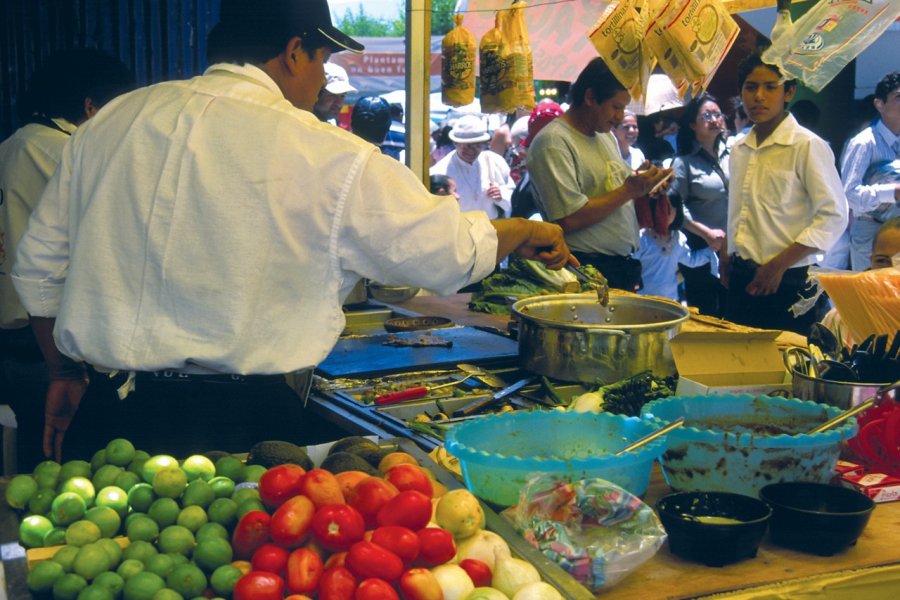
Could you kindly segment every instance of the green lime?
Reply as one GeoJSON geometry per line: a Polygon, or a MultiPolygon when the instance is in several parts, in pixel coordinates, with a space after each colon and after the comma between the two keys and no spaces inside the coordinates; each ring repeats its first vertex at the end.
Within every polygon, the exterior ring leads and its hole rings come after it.
{"type": "Polygon", "coordinates": [[[145,570],[155,573],[164,578],[168,575],[169,572],[175,568],[176,564],[175,560],[172,555],[169,554],[159,553],[147,559],[145,566],[145,570]]]}
{"type": "Polygon", "coordinates": [[[198,543],[194,549],[192,556],[195,563],[206,572],[211,572],[220,566],[230,563],[233,558],[233,551],[230,543],[226,540],[219,538],[210,538],[198,543]]]}
{"type": "Polygon", "coordinates": [[[137,450],[132,460],[125,469],[129,471],[133,472],[141,476],[143,475],[143,466],[150,457],[150,455],[145,451],[141,450],[137,450]]]}
{"type": "Polygon", "coordinates": [[[54,527],[43,537],[43,547],[50,547],[66,544],[65,533],[65,528],[61,527],[54,527]]]}
{"type": "Polygon", "coordinates": [[[241,570],[234,565],[229,564],[218,567],[214,570],[210,577],[210,584],[213,591],[220,596],[230,598],[237,580],[241,578],[243,574],[241,570]]]}
{"type": "Polygon", "coordinates": [[[159,497],[172,498],[179,498],[186,488],[187,484],[187,476],[178,466],[159,469],[153,476],[152,481],[153,490],[159,497]]]}
{"type": "Polygon", "coordinates": [[[161,528],[174,524],[176,522],[180,509],[177,502],[171,498],[158,498],[152,502],[147,512],[148,516],[155,520],[161,528]]]}
{"type": "Polygon", "coordinates": [[[142,476],[144,481],[148,483],[152,483],[154,477],[157,472],[165,468],[178,468],[178,462],[175,458],[169,455],[157,455],[147,458],[142,467],[142,476]]]}
{"type": "Polygon", "coordinates": [[[32,474],[37,482],[39,488],[51,488],[55,489],[58,484],[61,469],[61,465],[57,462],[53,460],[45,460],[36,466],[32,474]]]}
{"type": "Polygon", "coordinates": [[[93,522],[99,527],[101,533],[101,537],[110,538],[116,535],[121,527],[122,519],[119,513],[111,507],[105,506],[95,506],[87,511],[84,516],[86,520],[93,522]]]}
{"type": "Polygon", "coordinates": [[[86,579],[81,576],[74,573],[66,573],[57,579],[52,588],[52,593],[54,600],[76,600],[78,595],[88,584],[86,579]]]}
{"type": "Polygon", "coordinates": [[[82,590],[77,596],[77,600],[115,600],[113,593],[107,587],[98,585],[92,583],[82,590]]]}
{"type": "Polygon", "coordinates": [[[198,566],[189,563],[177,566],[166,576],[166,583],[168,587],[176,591],[186,598],[192,598],[202,594],[208,584],[206,576],[198,566]]]}
{"type": "Polygon", "coordinates": [[[160,531],[159,525],[153,519],[146,516],[141,516],[130,520],[126,527],[127,537],[132,541],[141,540],[153,543],[158,536],[160,531]]]}
{"type": "Polygon", "coordinates": [[[100,489],[94,501],[95,506],[109,507],[119,514],[122,519],[128,514],[129,503],[128,494],[125,490],[116,486],[112,485],[100,489]]]}
{"type": "Polygon", "coordinates": [[[230,498],[234,492],[235,488],[235,484],[234,481],[227,477],[221,476],[216,476],[209,480],[209,484],[213,490],[214,494],[216,498],[230,498]]]}
{"type": "Polygon", "coordinates": [[[255,486],[252,487],[245,485],[244,486],[236,487],[230,498],[240,505],[243,501],[250,499],[260,499],[259,489],[255,486]]]}
{"type": "Polygon", "coordinates": [[[208,481],[201,479],[196,479],[190,481],[185,489],[181,498],[181,506],[191,506],[196,505],[206,509],[215,498],[215,493],[212,487],[208,481]]]}
{"type": "Polygon", "coordinates": [[[167,588],[163,588],[155,593],[152,600],[185,600],[183,596],[174,590],[167,588]]]}
{"type": "Polygon", "coordinates": [[[268,511],[267,507],[263,503],[259,498],[255,499],[251,498],[243,501],[238,504],[236,516],[238,519],[248,512],[256,510],[268,511]]]}
{"type": "Polygon", "coordinates": [[[102,572],[107,571],[112,566],[112,562],[108,553],[101,545],[94,543],[89,543],[80,548],[75,558],[73,565],[73,572],[83,577],[88,580],[91,580],[102,572]]]}
{"type": "Polygon", "coordinates": [[[142,481],[139,475],[130,471],[123,470],[116,478],[112,484],[128,492],[133,487],[142,481]]]}
{"type": "Polygon", "coordinates": [[[237,522],[237,512],[238,506],[236,502],[229,498],[218,498],[211,503],[207,510],[210,521],[218,523],[230,528],[237,522]]]}
{"type": "Polygon", "coordinates": [[[215,522],[208,522],[200,527],[196,533],[195,531],[195,540],[199,543],[207,539],[214,538],[229,540],[230,538],[228,531],[223,525],[215,522]]]}
{"type": "Polygon", "coordinates": [[[131,488],[127,494],[129,504],[132,510],[140,512],[146,512],[156,498],[151,485],[147,483],[138,483],[131,488]]]}
{"type": "Polygon", "coordinates": [[[102,536],[102,532],[97,524],[86,519],[82,519],[74,522],[67,527],[65,536],[67,544],[80,547],[98,541],[102,536]]]}
{"type": "Polygon", "coordinates": [[[160,551],[168,553],[175,552],[186,555],[190,555],[195,545],[195,538],[192,532],[184,526],[176,525],[172,525],[163,529],[160,533],[158,540],[158,546],[160,551]]]}
{"type": "Polygon", "coordinates": [[[27,507],[29,502],[33,495],[37,493],[38,489],[38,483],[31,475],[21,474],[15,476],[8,482],[5,493],[7,504],[14,509],[23,509],[27,507]]]}
{"type": "Polygon", "coordinates": [[[70,492],[76,492],[84,498],[86,508],[92,506],[96,493],[94,486],[88,478],[79,476],[75,476],[63,481],[59,488],[59,493],[70,492]]]}
{"type": "Polygon", "coordinates": [[[27,509],[30,514],[41,514],[45,515],[50,512],[52,502],[56,495],[55,490],[51,488],[39,488],[35,494],[33,494],[28,502],[27,509]]]}
{"type": "Polygon", "coordinates": [[[75,557],[78,553],[79,547],[66,545],[56,551],[51,560],[60,564],[63,568],[65,572],[71,572],[75,557]]]}
{"type": "Polygon", "coordinates": [[[194,533],[203,525],[209,521],[207,514],[201,506],[187,506],[180,511],[176,520],[176,524],[184,527],[194,533]]]}
{"type": "Polygon", "coordinates": [[[105,487],[114,485],[117,477],[120,473],[124,473],[125,471],[122,467],[114,465],[106,464],[95,471],[91,479],[93,485],[96,490],[99,490],[105,487]]]}
{"type": "Polygon", "coordinates": [[[245,465],[241,460],[234,456],[224,456],[215,461],[215,475],[227,477],[235,482],[240,482],[244,480],[244,475],[245,465]]]}
{"type": "Polygon", "coordinates": [[[24,546],[32,548],[43,546],[43,539],[54,527],[53,523],[47,518],[41,515],[31,515],[24,518],[21,522],[19,528],[19,536],[20,540],[24,546]]]}
{"type": "Polygon", "coordinates": [[[158,553],[157,549],[152,543],[141,540],[130,542],[123,552],[123,558],[127,560],[130,559],[135,559],[144,562],[150,557],[158,553]]]}
{"type": "Polygon", "coordinates": [[[90,478],[92,472],[90,463],[84,460],[72,460],[62,463],[58,479],[60,484],[73,477],[79,477],[90,478]]]}
{"type": "Polygon", "coordinates": [[[111,591],[114,597],[119,597],[124,587],[124,578],[115,571],[108,571],[100,574],[93,581],[92,585],[97,585],[105,587],[111,591]]]}
{"type": "Polygon", "coordinates": [[[54,498],[51,503],[51,507],[49,515],[50,519],[57,525],[62,526],[66,526],[80,519],[85,515],[86,509],[86,503],[83,496],[75,492],[63,492],[54,498]]]}
{"type": "Polygon", "coordinates": [[[187,475],[189,482],[199,478],[207,481],[213,478],[216,474],[216,466],[210,459],[202,455],[192,455],[183,461],[181,467],[187,475]]]}
{"type": "Polygon", "coordinates": [[[154,594],[166,586],[165,580],[157,574],[147,571],[143,571],[126,579],[123,594],[124,600],[152,600],[154,594]]]}
{"type": "Polygon", "coordinates": [[[124,552],[118,542],[110,538],[102,538],[95,543],[95,544],[101,547],[106,552],[110,559],[111,569],[119,565],[122,559],[124,552]]]}
{"type": "Polygon", "coordinates": [[[117,438],[110,441],[105,448],[106,454],[106,461],[110,464],[122,467],[128,466],[135,457],[136,451],[135,447],[129,440],[122,438],[117,438]]]}
{"type": "Polygon", "coordinates": [[[93,454],[90,463],[92,473],[97,471],[101,467],[107,463],[106,458],[106,453],[105,449],[100,449],[93,454]]]}
{"type": "Polygon", "coordinates": [[[145,570],[144,562],[135,558],[127,558],[127,551],[131,546],[125,549],[124,559],[115,572],[125,581],[141,572],[145,570]]]}
{"type": "Polygon", "coordinates": [[[246,482],[257,483],[262,475],[267,471],[266,467],[259,465],[250,465],[245,468],[243,481],[246,482]]]}
{"type": "Polygon", "coordinates": [[[186,555],[180,553],[174,552],[176,553],[168,553],[166,554],[172,557],[176,566],[181,564],[185,564],[191,561],[189,559],[186,555]]]}
{"type": "Polygon", "coordinates": [[[27,576],[27,583],[28,587],[32,592],[39,593],[49,591],[57,580],[66,572],[60,563],[51,560],[47,560],[36,564],[29,572],[27,576]]]}

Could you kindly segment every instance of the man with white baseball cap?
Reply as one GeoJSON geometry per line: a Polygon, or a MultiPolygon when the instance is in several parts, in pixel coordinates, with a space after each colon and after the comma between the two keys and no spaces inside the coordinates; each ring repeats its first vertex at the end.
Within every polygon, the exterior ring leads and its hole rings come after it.
{"type": "Polygon", "coordinates": [[[326,84],[320,92],[318,100],[313,108],[313,112],[322,121],[327,121],[336,124],[337,117],[343,107],[346,94],[358,90],[350,84],[348,73],[344,68],[332,62],[328,62],[324,64],[325,70],[326,84]]]}
{"type": "Polygon", "coordinates": [[[484,116],[469,114],[461,117],[456,121],[449,135],[450,140],[455,144],[455,149],[430,168],[430,175],[447,175],[456,181],[460,205],[462,211],[483,210],[492,218],[508,216],[511,209],[511,196],[515,185],[510,176],[509,167],[503,157],[496,153],[486,149],[491,136],[488,132],[484,116]]]}

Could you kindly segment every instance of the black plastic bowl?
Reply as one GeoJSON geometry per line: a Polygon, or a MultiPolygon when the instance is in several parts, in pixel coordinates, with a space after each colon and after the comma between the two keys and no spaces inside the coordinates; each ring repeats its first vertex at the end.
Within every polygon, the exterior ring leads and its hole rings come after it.
{"type": "Polygon", "coordinates": [[[772,543],[823,556],[830,556],[854,544],[865,528],[874,508],[874,502],[863,494],[852,489],[817,483],[803,482],[769,484],[760,490],[760,498],[772,507],[773,513],[770,530],[772,543]]]}
{"type": "Polygon", "coordinates": [[[668,495],[660,499],[656,505],[659,516],[667,532],[670,550],[681,557],[711,566],[722,566],[756,556],[759,545],[764,535],[772,512],[768,505],[754,497],[724,492],[683,492],[668,495]]]}

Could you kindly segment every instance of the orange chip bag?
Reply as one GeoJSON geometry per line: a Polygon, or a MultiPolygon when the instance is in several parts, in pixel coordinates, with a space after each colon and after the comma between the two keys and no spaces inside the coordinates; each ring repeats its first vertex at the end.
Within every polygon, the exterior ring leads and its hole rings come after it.
{"type": "Polygon", "coordinates": [[[442,102],[450,106],[464,106],[473,102],[475,95],[475,57],[476,41],[474,36],[469,30],[462,26],[463,14],[454,14],[453,19],[456,26],[442,39],[442,67],[441,71],[442,93],[442,102]]]}

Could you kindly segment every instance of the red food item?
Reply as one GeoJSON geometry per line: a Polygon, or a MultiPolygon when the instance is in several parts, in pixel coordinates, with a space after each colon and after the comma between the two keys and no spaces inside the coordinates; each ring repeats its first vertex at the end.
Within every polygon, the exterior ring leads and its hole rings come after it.
{"type": "Polygon", "coordinates": [[[475,587],[490,587],[492,579],[492,573],[490,567],[482,561],[475,559],[465,559],[459,562],[459,566],[464,569],[472,580],[475,587]]]}
{"type": "Polygon", "coordinates": [[[346,567],[355,575],[361,579],[376,578],[392,581],[398,580],[404,569],[403,562],[398,556],[387,549],[368,541],[360,541],[351,546],[346,559],[346,567]]]}
{"type": "Polygon", "coordinates": [[[236,583],[233,590],[233,600],[282,600],[284,596],[284,580],[277,575],[272,573],[259,571],[253,571],[241,577],[236,583]]]}
{"type": "Polygon", "coordinates": [[[346,560],[347,552],[338,552],[331,555],[326,561],[324,566],[326,570],[335,567],[344,567],[346,560]]]}
{"type": "Polygon", "coordinates": [[[258,483],[260,498],[267,507],[274,508],[278,507],[288,499],[300,493],[300,486],[306,471],[298,465],[292,464],[283,464],[271,468],[264,472],[258,483]]]}
{"type": "Polygon", "coordinates": [[[307,547],[296,549],[290,553],[287,563],[287,589],[292,593],[304,593],[316,591],[324,569],[322,559],[316,551],[307,547]]]}
{"type": "Polygon", "coordinates": [[[286,596],[284,600],[312,600],[310,597],[304,594],[293,594],[286,596]]]}
{"type": "Polygon", "coordinates": [[[310,528],[313,536],[318,543],[327,550],[336,551],[345,551],[354,543],[362,540],[365,533],[365,523],[361,514],[354,508],[347,504],[328,504],[318,508],[313,517],[310,528]]]}
{"type": "Polygon", "coordinates": [[[326,568],[320,579],[319,588],[319,600],[352,600],[355,591],[357,587],[357,579],[346,567],[340,566],[326,568]]]}
{"type": "Polygon", "coordinates": [[[430,567],[446,563],[456,555],[456,545],[452,534],[448,531],[444,529],[436,527],[427,527],[416,532],[420,542],[420,552],[417,560],[419,564],[430,567]]]}
{"type": "Polygon", "coordinates": [[[425,527],[431,519],[432,513],[432,505],[430,497],[420,492],[413,490],[408,490],[399,493],[384,504],[379,510],[376,516],[376,521],[379,526],[396,525],[406,527],[415,531],[425,527]]]}
{"type": "Polygon", "coordinates": [[[399,581],[398,586],[403,600],[443,600],[443,593],[439,583],[432,573],[428,569],[422,568],[412,568],[403,573],[399,581]]]}
{"type": "Polygon", "coordinates": [[[287,500],[273,513],[270,524],[270,534],[273,542],[288,548],[296,547],[302,544],[309,530],[316,507],[310,499],[302,495],[297,495],[287,500]]]}
{"type": "Polygon", "coordinates": [[[231,541],[236,559],[249,560],[260,546],[270,540],[270,526],[271,518],[269,514],[263,511],[254,510],[248,512],[240,519],[233,532],[231,541]]]}
{"type": "Polygon", "coordinates": [[[420,548],[419,538],[414,531],[408,528],[400,526],[384,526],[376,529],[372,532],[371,542],[389,550],[401,558],[405,565],[408,565],[417,558],[420,548]]]}
{"type": "Polygon", "coordinates": [[[385,479],[393,484],[400,491],[413,490],[418,491],[426,495],[430,498],[433,497],[433,486],[430,478],[423,468],[417,465],[409,464],[399,464],[390,468],[384,476],[385,479]]]}
{"type": "Polygon", "coordinates": [[[398,495],[399,491],[393,484],[379,477],[369,476],[357,483],[352,489],[347,497],[347,503],[359,511],[368,527],[374,527],[376,523],[376,516],[381,508],[391,499],[398,495]]]}
{"type": "Polygon", "coordinates": [[[284,570],[288,560],[289,552],[287,549],[272,543],[263,543],[254,553],[251,560],[252,570],[257,571],[263,571],[283,575],[284,570]]]}
{"type": "Polygon", "coordinates": [[[357,588],[353,597],[356,600],[399,600],[399,596],[389,582],[376,578],[370,578],[361,582],[357,588]]]}
{"type": "Polygon", "coordinates": [[[340,484],[334,474],[324,469],[316,468],[306,473],[300,483],[300,492],[312,500],[316,507],[318,508],[327,504],[343,504],[345,500],[340,484]]]}

